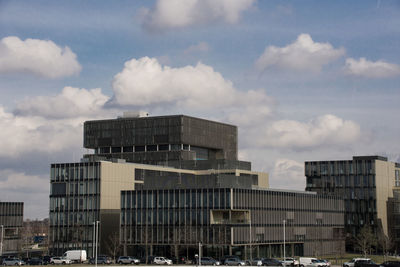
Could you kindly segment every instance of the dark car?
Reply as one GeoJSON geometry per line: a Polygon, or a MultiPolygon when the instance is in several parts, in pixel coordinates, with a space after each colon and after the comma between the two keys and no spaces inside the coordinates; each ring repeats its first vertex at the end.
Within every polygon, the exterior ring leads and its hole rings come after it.
{"type": "Polygon", "coordinates": [[[221,264],[220,262],[211,257],[201,257],[201,265],[210,265],[217,266],[221,264]]]}
{"type": "Polygon", "coordinates": [[[44,264],[46,265],[50,263],[50,259],[54,256],[43,256],[42,259],[44,264]]]}
{"type": "Polygon", "coordinates": [[[149,264],[153,264],[154,262],[154,260],[155,256],[147,256],[147,260],[146,261],[146,257],[144,257],[140,259],[140,263],[147,264],[145,263],[149,264]]]}
{"type": "Polygon", "coordinates": [[[354,263],[354,267],[379,267],[379,265],[375,263],[371,260],[359,260],[354,263]]]}
{"type": "Polygon", "coordinates": [[[262,261],[262,265],[267,266],[282,266],[282,262],[276,259],[270,258],[263,258],[262,261]]]}
{"type": "MultiPolygon", "coordinates": [[[[107,256],[98,256],[97,259],[97,264],[111,264],[111,258],[107,256]]],[[[95,258],[91,258],[89,261],[90,264],[95,264],[95,258]]]]}
{"type": "Polygon", "coordinates": [[[42,259],[38,258],[33,258],[29,259],[26,263],[29,265],[44,265],[46,264],[42,259]]]}
{"type": "Polygon", "coordinates": [[[387,262],[383,262],[380,266],[387,267],[400,267],[400,261],[385,261],[387,262]]]}

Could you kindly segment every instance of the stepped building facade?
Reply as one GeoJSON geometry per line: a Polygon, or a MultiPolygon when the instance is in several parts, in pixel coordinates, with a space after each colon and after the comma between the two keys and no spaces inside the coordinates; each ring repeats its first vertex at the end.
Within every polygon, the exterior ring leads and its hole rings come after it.
{"type": "Polygon", "coordinates": [[[107,254],[111,238],[117,236],[123,249],[120,254],[139,256],[160,255],[171,257],[186,256],[193,259],[200,243],[203,249],[203,255],[215,256],[236,255],[246,259],[257,256],[283,256],[284,251],[289,255],[311,255],[335,253],[344,243],[344,201],[334,196],[323,196],[310,192],[273,190],[269,188],[268,174],[251,170],[251,162],[239,161],[237,157],[238,151],[237,126],[182,115],[151,117],[126,115],[116,119],[84,122],[84,148],[92,149],[93,153],[84,155],[81,162],[51,164],[50,225],[51,253],[60,254],[69,249],[79,248],[88,250],[90,256],[94,250],[94,222],[100,221],[100,241],[97,245],[101,254],[107,254]]]}

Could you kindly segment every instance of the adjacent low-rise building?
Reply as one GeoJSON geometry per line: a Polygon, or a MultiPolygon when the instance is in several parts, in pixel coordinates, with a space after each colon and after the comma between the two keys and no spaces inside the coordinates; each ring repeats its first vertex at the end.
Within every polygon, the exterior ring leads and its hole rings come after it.
{"type": "Polygon", "coordinates": [[[13,255],[17,253],[21,247],[21,231],[23,224],[23,218],[24,210],[23,212],[24,202],[0,202],[0,239],[2,242],[0,245],[0,255],[13,255]]]}
{"type": "Polygon", "coordinates": [[[369,225],[377,235],[382,233],[387,236],[391,236],[391,229],[396,226],[391,223],[390,214],[388,214],[388,205],[390,201],[397,202],[393,191],[400,186],[400,164],[388,161],[386,157],[378,156],[354,156],[352,160],[313,161],[305,162],[305,174],[307,181],[306,190],[316,192],[319,194],[341,196],[345,202],[345,223],[346,231],[349,237],[355,237],[364,225],[369,225]]]}

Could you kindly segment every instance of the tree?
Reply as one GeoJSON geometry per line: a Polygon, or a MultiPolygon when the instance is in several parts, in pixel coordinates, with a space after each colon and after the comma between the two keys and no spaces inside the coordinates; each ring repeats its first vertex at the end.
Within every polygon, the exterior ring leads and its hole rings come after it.
{"type": "Polygon", "coordinates": [[[378,239],[378,241],[384,255],[386,261],[386,258],[389,250],[393,247],[393,242],[392,238],[391,238],[382,231],[381,230],[378,239]]]}
{"type": "Polygon", "coordinates": [[[355,239],[355,245],[363,254],[366,258],[368,253],[374,245],[376,245],[376,238],[369,225],[365,225],[361,228],[360,232],[355,239]]]}
{"type": "Polygon", "coordinates": [[[106,248],[108,252],[113,258],[115,263],[115,261],[116,257],[120,251],[121,249],[120,239],[119,234],[118,232],[114,232],[108,237],[108,241],[106,244],[106,248]]]}

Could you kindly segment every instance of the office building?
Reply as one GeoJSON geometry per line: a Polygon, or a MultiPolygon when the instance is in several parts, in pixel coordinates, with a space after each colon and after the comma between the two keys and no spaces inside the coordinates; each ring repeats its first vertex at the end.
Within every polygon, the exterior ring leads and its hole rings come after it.
{"type": "Polygon", "coordinates": [[[285,256],[299,256],[308,255],[319,256],[340,253],[340,249],[344,248],[344,233],[343,218],[344,210],[343,201],[334,197],[319,196],[314,193],[264,189],[220,188],[210,187],[199,189],[167,189],[128,191],[122,191],[121,200],[121,243],[124,248],[124,253],[130,255],[165,255],[173,257],[179,257],[186,256],[190,258],[198,252],[198,244],[201,243],[203,255],[219,258],[225,255],[236,255],[243,259],[258,257],[284,257],[283,243],[285,246],[285,256]]]}
{"type": "Polygon", "coordinates": [[[314,193],[269,190],[268,174],[252,171],[250,162],[239,161],[237,157],[237,126],[182,115],[151,117],[126,114],[122,118],[108,120],[90,121],[84,123],[84,147],[92,150],[94,154],[86,154],[80,163],[59,163],[51,165],[50,224],[50,252],[60,255],[67,249],[86,249],[90,257],[94,250],[93,237],[94,221],[100,221],[100,234],[99,253],[108,254],[107,246],[110,237],[117,233],[124,248],[123,253],[142,257],[149,252],[172,256],[187,255],[192,259],[197,242],[204,242],[205,251],[210,255],[233,253],[245,257],[252,255],[283,255],[283,219],[287,222],[287,255],[307,255],[331,252],[343,243],[343,201],[334,197],[319,196],[314,193]],[[183,241],[180,232],[189,231],[183,241]],[[151,233],[143,232],[143,224],[151,233]],[[247,238],[251,227],[252,239],[247,238]],[[129,206],[134,200],[137,206],[129,206]],[[318,245],[311,246],[318,240],[318,245]]]}
{"type": "Polygon", "coordinates": [[[334,195],[343,197],[345,202],[345,227],[349,237],[355,237],[364,225],[370,225],[377,235],[380,231],[386,235],[390,234],[390,230],[394,226],[388,224],[388,201],[394,198],[393,190],[400,185],[399,175],[400,163],[390,162],[385,157],[377,156],[355,156],[350,160],[315,161],[305,162],[305,175],[307,180],[306,191],[314,191],[326,195],[334,195]]]}
{"type": "Polygon", "coordinates": [[[21,247],[21,231],[23,224],[23,212],[24,202],[0,202],[0,255],[16,255],[21,247]]]}

